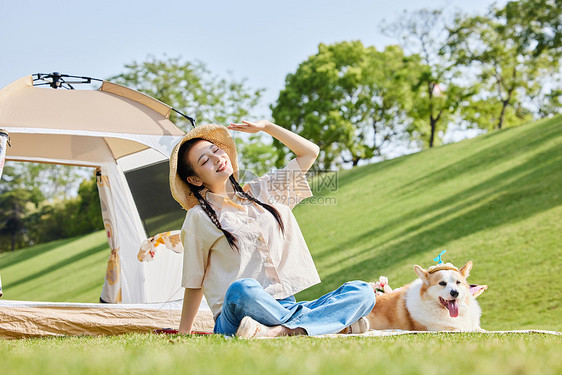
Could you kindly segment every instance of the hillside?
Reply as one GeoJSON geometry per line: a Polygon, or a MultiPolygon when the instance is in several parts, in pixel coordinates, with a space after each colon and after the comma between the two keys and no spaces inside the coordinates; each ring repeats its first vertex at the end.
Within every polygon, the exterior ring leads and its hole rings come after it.
{"type": "MultiPolygon", "coordinates": [[[[560,244],[562,229],[562,116],[496,132],[472,139],[384,162],[343,171],[331,176],[337,181],[337,190],[326,189],[318,177],[310,180],[315,196],[303,201],[294,211],[324,282],[299,294],[296,299],[313,299],[351,279],[374,280],[380,275],[387,275],[393,288],[411,281],[416,277],[412,269],[414,263],[426,267],[436,263],[431,260],[443,249],[448,250],[443,258],[461,267],[469,259],[475,263],[469,281],[490,285],[489,289],[478,298],[483,310],[482,326],[487,329],[511,329],[534,328],[562,330],[560,303],[562,299],[562,253],[560,244]]],[[[8,253],[0,254],[0,270],[6,299],[96,302],[99,297],[109,250],[102,231],[93,234],[8,253]]]]}
{"type": "Polygon", "coordinates": [[[336,205],[311,204],[298,206],[295,212],[312,252],[323,282],[297,296],[306,300],[336,287],[346,280],[355,279],[373,280],[380,275],[387,275],[393,288],[414,280],[413,264],[418,264],[426,268],[434,264],[433,259],[443,249],[448,250],[443,259],[460,266],[470,259],[475,263],[469,281],[489,285],[489,289],[478,298],[483,310],[482,325],[486,329],[545,328],[561,330],[562,269],[562,116],[551,119],[494,132],[472,139],[380,163],[338,173],[338,191],[322,193],[337,199],[336,205]]]}

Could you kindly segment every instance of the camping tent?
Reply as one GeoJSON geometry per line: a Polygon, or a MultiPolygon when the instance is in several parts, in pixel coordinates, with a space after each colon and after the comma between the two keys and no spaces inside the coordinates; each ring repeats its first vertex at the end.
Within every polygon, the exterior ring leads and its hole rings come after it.
{"type": "MultiPolygon", "coordinates": [[[[122,86],[104,81],[98,90],[58,90],[35,86],[33,76],[26,76],[0,89],[0,129],[6,130],[11,140],[11,147],[7,149],[6,160],[50,163],[92,167],[97,169],[99,190],[108,241],[112,250],[101,298],[104,302],[147,303],[163,302],[182,299],[183,291],[180,286],[181,268],[181,255],[171,251],[161,252],[152,262],[141,262],[136,258],[141,244],[147,237],[146,226],[138,212],[142,202],[135,202],[126,174],[139,168],[161,165],[165,170],[172,147],[184,133],[168,119],[172,108],[146,95],[122,86]]],[[[186,215],[176,203],[173,207],[176,215],[186,215]]],[[[169,189],[163,195],[171,201],[169,189]]]]}

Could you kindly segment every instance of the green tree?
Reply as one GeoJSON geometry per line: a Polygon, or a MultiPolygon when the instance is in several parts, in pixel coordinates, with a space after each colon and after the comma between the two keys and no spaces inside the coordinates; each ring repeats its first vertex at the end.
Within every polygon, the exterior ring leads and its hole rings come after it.
{"type": "Polygon", "coordinates": [[[248,140],[245,141],[240,138],[235,138],[235,142],[237,146],[237,150],[238,154],[243,155],[241,162],[239,181],[241,185],[257,177],[265,174],[272,170],[275,166],[277,152],[272,143],[266,143],[264,139],[265,137],[257,133],[249,136],[248,140]]]}
{"type": "Polygon", "coordinates": [[[99,195],[95,174],[89,179],[84,179],[80,185],[78,192],[79,203],[77,209],[78,213],[80,217],[78,221],[83,223],[84,226],[81,232],[86,233],[104,228],[99,195]]]}
{"type": "MultiPolygon", "coordinates": [[[[20,188],[6,190],[0,194],[0,237],[9,238],[9,249],[13,251],[18,247],[25,242],[24,236],[28,230],[26,223],[26,217],[39,203],[43,198],[38,190],[32,190],[20,188]]],[[[6,246],[0,246],[0,250],[5,250],[6,246]]]]}
{"type": "MultiPolygon", "coordinates": [[[[182,61],[179,57],[159,59],[150,55],[145,62],[134,62],[125,66],[125,72],[109,78],[110,81],[124,85],[144,93],[171,106],[187,115],[194,117],[200,123],[215,123],[238,122],[243,118],[247,117],[258,104],[264,89],[250,89],[247,85],[245,80],[236,80],[232,78],[220,78],[209,71],[204,63],[198,61],[194,62],[182,61]]],[[[187,120],[173,112],[169,118],[179,127],[189,131],[189,124],[187,120]]]]}
{"type": "Polygon", "coordinates": [[[461,105],[476,93],[475,88],[468,85],[462,80],[462,72],[457,65],[451,61],[449,51],[445,48],[446,44],[447,17],[442,10],[431,10],[424,9],[412,12],[405,11],[402,16],[393,22],[382,26],[383,32],[400,40],[405,50],[420,57],[422,64],[419,68],[417,76],[411,81],[415,99],[409,115],[413,120],[409,130],[414,139],[421,139],[425,145],[431,148],[440,141],[439,134],[444,134],[452,121],[455,121],[461,105]]]}
{"type": "Polygon", "coordinates": [[[519,0],[517,1],[509,1],[499,12],[517,34],[521,45],[525,49],[533,51],[533,55],[538,56],[547,51],[550,53],[556,53],[559,57],[562,52],[562,0],[519,0]]]}
{"type": "Polygon", "coordinates": [[[14,189],[19,188],[36,190],[40,190],[45,200],[50,200],[65,199],[75,194],[79,184],[85,173],[90,172],[90,168],[62,165],[41,163],[13,162],[8,161],[5,166],[9,168],[8,175],[6,179],[6,188],[14,189]],[[13,177],[17,177],[14,181],[13,177]]]}
{"type": "Polygon", "coordinates": [[[81,181],[77,197],[51,199],[47,200],[39,187],[34,183],[30,188],[25,180],[29,177],[21,171],[20,165],[6,164],[2,178],[4,183],[0,185],[0,251],[11,250],[59,239],[87,233],[97,230],[103,229],[103,221],[101,215],[101,210],[95,177],[81,181]]]}
{"type": "MultiPolygon", "coordinates": [[[[481,94],[474,98],[474,103],[466,108],[466,118],[483,128],[500,128],[530,120],[532,115],[527,103],[534,97],[550,98],[552,91],[544,92],[544,79],[549,76],[558,73],[560,56],[554,45],[559,44],[555,37],[549,38],[539,36],[549,34],[544,29],[542,33],[536,33],[537,24],[532,18],[534,14],[543,14],[545,9],[541,8],[552,1],[525,1],[527,8],[521,8],[522,4],[508,3],[505,8],[500,9],[492,7],[486,16],[471,16],[461,15],[457,17],[455,27],[450,30],[447,46],[455,62],[477,70],[477,78],[481,86],[481,94]],[[480,112],[486,114],[481,117],[480,112]]],[[[553,35],[559,39],[560,31],[553,30],[553,35]]]]}
{"type": "MultiPolygon", "coordinates": [[[[417,57],[406,58],[399,46],[389,46],[383,51],[378,51],[373,47],[365,47],[360,41],[335,43],[331,45],[320,44],[317,53],[300,64],[295,73],[287,74],[285,87],[280,93],[276,102],[272,107],[272,116],[276,123],[302,135],[320,146],[321,152],[318,158],[318,166],[326,169],[343,162],[349,162],[356,166],[360,160],[368,160],[375,156],[380,156],[384,146],[404,135],[408,120],[406,112],[411,103],[409,82],[418,66],[417,57]]],[[[278,141],[273,140],[278,152],[277,168],[284,164],[286,151],[278,141]]]]}

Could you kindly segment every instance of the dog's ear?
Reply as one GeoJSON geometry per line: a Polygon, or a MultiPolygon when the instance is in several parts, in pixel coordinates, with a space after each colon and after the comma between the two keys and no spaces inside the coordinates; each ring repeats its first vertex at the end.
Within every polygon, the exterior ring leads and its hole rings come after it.
{"type": "Polygon", "coordinates": [[[426,270],[422,268],[418,265],[414,265],[413,270],[414,268],[414,271],[418,276],[424,283],[429,285],[429,281],[428,274],[427,270],[426,270]]]}
{"type": "Polygon", "coordinates": [[[477,297],[485,291],[488,287],[488,285],[469,284],[469,291],[475,299],[477,297]]]}
{"type": "Polygon", "coordinates": [[[467,278],[470,274],[470,270],[471,270],[473,265],[472,261],[468,261],[459,271],[461,275],[465,278],[467,278]]]}

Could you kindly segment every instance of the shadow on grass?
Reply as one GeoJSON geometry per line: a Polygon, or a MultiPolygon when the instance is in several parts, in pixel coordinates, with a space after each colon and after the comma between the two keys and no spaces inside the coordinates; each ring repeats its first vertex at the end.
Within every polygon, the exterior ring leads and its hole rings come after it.
{"type": "Polygon", "coordinates": [[[61,261],[57,263],[14,281],[4,283],[4,289],[8,290],[15,287],[28,282],[32,281],[37,278],[58,270],[61,268],[71,264],[78,261],[82,260],[87,257],[94,255],[102,251],[108,251],[108,247],[107,244],[103,244],[85,250],[70,257],[62,259],[61,261]]]}
{"type": "MultiPolygon", "coordinates": [[[[443,218],[465,208],[476,205],[488,196],[503,192],[517,191],[528,185],[544,180],[544,176],[552,182],[543,181],[544,185],[553,186],[560,185],[560,176],[556,174],[562,154],[558,145],[542,152],[526,162],[472,187],[458,193],[450,197],[426,206],[416,206],[410,211],[405,212],[397,218],[367,232],[363,232],[357,236],[314,257],[317,260],[321,260],[342,247],[346,248],[354,246],[362,242],[366,238],[372,238],[387,232],[401,227],[407,222],[436,211],[449,207],[444,213],[432,216],[430,220],[418,225],[405,228],[400,232],[400,236],[405,236],[409,233],[431,224],[432,222],[443,218]],[[517,176],[524,176],[517,180],[517,176]]],[[[476,157],[479,161],[473,163],[484,169],[482,162],[490,157],[485,153],[481,152],[476,157]]],[[[557,133],[547,131],[539,133],[546,135],[539,138],[544,142],[554,137],[557,133]]],[[[506,142],[516,145],[505,157],[512,157],[515,150],[522,146],[517,142],[506,142]]],[[[465,165],[464,159],[455,164],[465,165]]],[[[459,167],[457,176],[464,171],[459,167]]],[[[431,183],[436,184],[443,179],[438,179],[431,183]]],[[[411,191],[420,191],[421,187],[417,187],[411,191]]],[[[535,147],[541,143],[534,143],[535,147]]]]}
{"type": "MultiPolygon", "coordinates": [[[[560,119],[551,119],[559,121],[549,121],[541,126],[541,131],[537,131],[537,125],[530,125],[525,129],[511,128],[496,132],[488,136],[488,138],[496,137],[500,135],[504,136],[507,133],[514,130],[520,131],[520,133],[503,141],[495,142],[476,153],[471,153],[465,158],[414,181],[410,182],[399,190],[401,196],[421,190],[426,190],[437,184],[456,179],[462,175],[472,173],[476,173],[485,166],[494,166],[500,163],[508,162],[512,158],[527,152],[531,151],[554,138],[561,137],[560,127],[562,126],[562,118],[560,119]]],[[[478,139],[479,142],[484,141],[484,139],[478,139]]],[[[560,145],[557,150],[560,151],[560,145]]]]}
{"type": "Polygon", "coordinates": [[[45,254],[62,246],[68,245],[69,244],[84,237],[84,235],[65,239],[56,240],[45,244],[41,244],[28,248],[15,250],[15,252],[6,252],[2,253],[3,257],[10,259],[7,260],[0,259],[0,269],[7,268],[11,266],[15,265],[21,262],[29,260],[36,256],[45,254]]]}
{"type": "MultiPolygon", "coordinates": [[[[449,220],[444,228],[439,245],[488,228],[524,219],[545,210],[562,204],[562,196],[555,194],[562,190],[562,153],[556,156],[552,153],[557,146],[549,150],[539,154],[525,163],[463,191],[453,196],[412,212],[407,213],[385,226],[384,229],[399,227],[403,223],[418,215],[436,211],[448,207],[445,211],[435,215],[420,223],[406,227],[395,236],[387,242],[400,238],[407,238],[409,234],[432,226],[432,223],[454,216],[456,212],[472,207],[477,207],[466,214],[449,220]],[[544,163],[539,169],[536,164],[542,161],[544,163]]],[[[381,231],[377,228],[372,231],[357,237],[353,240],[356,244],[366,236],[371,236],[381,231]]],[[[420,244],[432,244],[437,241],[424,238],[420,238],[420,244]]]]}
{"type": "MultiPolygon", "coordinates": [[[[491,228],[522,220],[562,204],[562,153],[559,142],[522,163],[485,181],[432,204],[416,207],[412,210],[404,213],[398,218],[381,226],[359,234],[345,242],[333,246],[314,257],[316,261],[332,256],[345,249],[360,245],[367,238],[371,238],[392,230],[401,230],[376,248],[364,248],[354,253],[354,257],[367,253],[374,253],[370,258],[347,266],[323,278],[323,283],[301,293],[303,297],[311,297],[333,289],[349,279],[350,275],[370,281],[379,271],[402,263],[413,255],[435,250],[454,240],[491,228]],[[429,216],[423,222],[408,226],[404,224],[415,220],[422,216],[429,216]],[[465,212],[456,217],[459,211],[465,212]]],[[[539,132],[535,126],[507,139],[467,157],[448,167],[446,172],[438,171],[427,177],[416,181],[416,190],[420,188],[430,189],[432,185],[441,182],[445,179],[453,179],[470,170],[474,173],[497,160],[498,155],[509,159],[522,152],[534,149],[562,135],[559,122],[545,123],[539,132]]]]}
{"type": "Polygon", "coordinates": [[[370,175],[380,173],[385,170],[391,168],[395,168],[399,165],[403,163],[412,157],[417,154],[409,154],[411,155],[406,155],[393,159],[379,163],[357,167],[350,170],[340,171],[338,178],[338,188],[351,184],[358,183],[361,179],[370,177],[370,175]]]}

